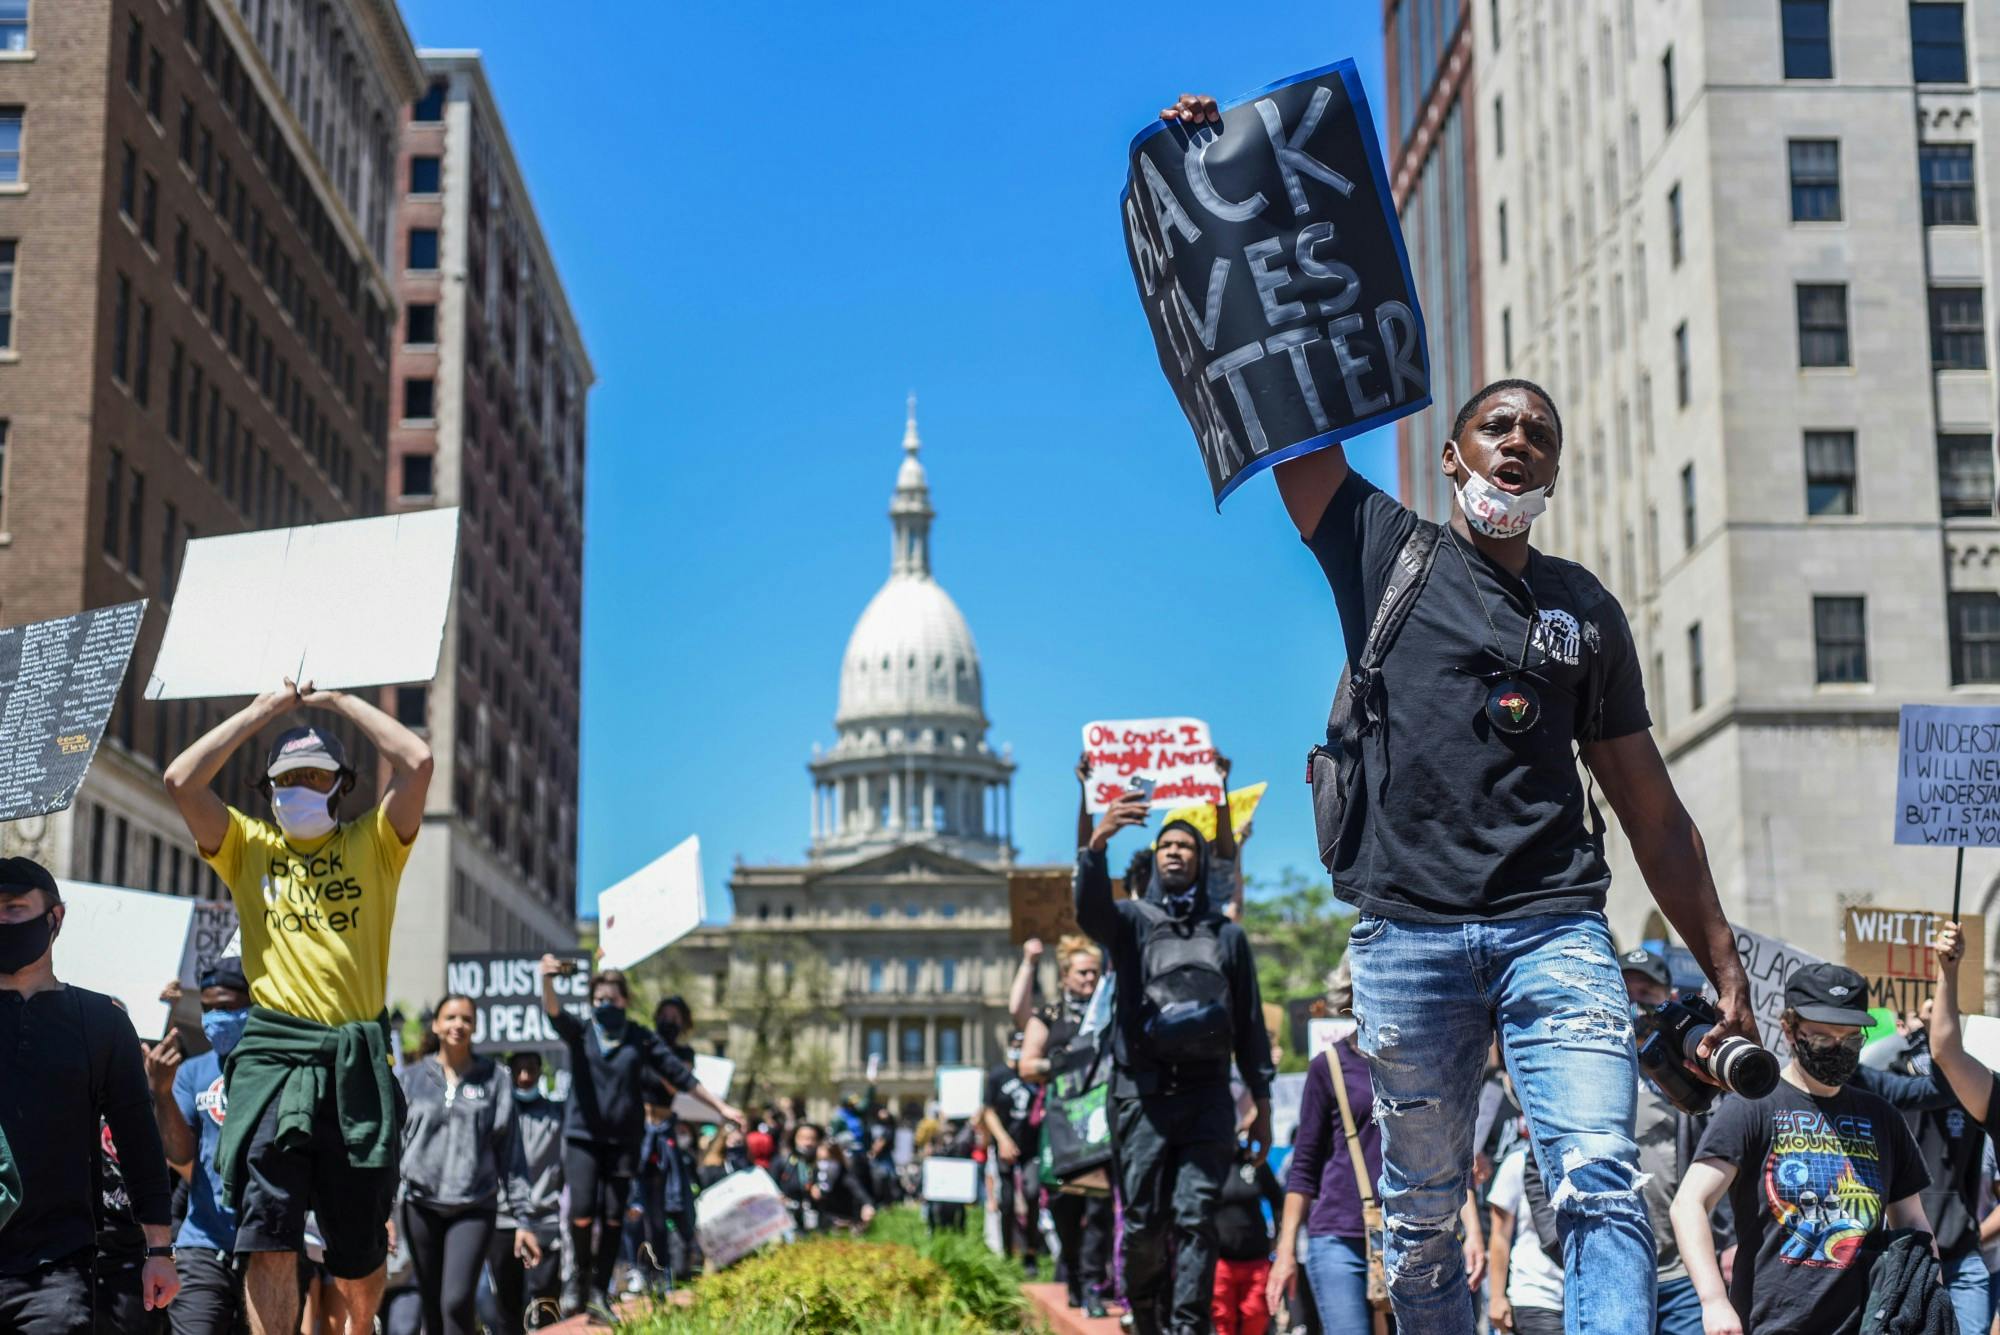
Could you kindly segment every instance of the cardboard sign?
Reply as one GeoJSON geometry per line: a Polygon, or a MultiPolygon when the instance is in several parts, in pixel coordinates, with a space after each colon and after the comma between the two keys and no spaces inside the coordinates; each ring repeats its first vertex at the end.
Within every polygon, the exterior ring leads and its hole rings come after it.
{"type": "MultiPolygon", "coordinates": [[[[475,1008],[474,1049],[482,1053],[502,1053],[518,1051],[557,1052],[565,1047],[541,1005],[539,969],[540,952],[457,952],[447,958],[447,990],[470,997],[475,1008]]],[[[577,965],[575,974],[553,977],[552,984],[564,1010],[587,1022],[590,1018],[589,996],[590,960],[583,951],[556,952],[577,965]]]]}
{"type": "Polygon", "coordinates": [[[1090,766],[1087,810],[1098,814],[1135,787],[1134,779],[1152,782],[1151,810],[1172,809],[1189,803],[1214,805],[1224,792],[1207,723],[1190,717],[1099,721],[1088,724],[1082,730],[1083,743],[1090,766]]]}
{"type": "Polygon", "coordinates": [[[1015,871],[1008,874],[1011,943],[1018,947],[1031,938],[1041,940],[1052,953],[1062,936],[1081,933],[1075,914],[1071,871],[1015,871]]]}
{"type": "Polygon", "coordinates": [[[1905,705],[1900,710],[1895,842],[1901,844],[2000,848],[2000,707],[1905,705]]]}
{"type": "MultiPolygon", "coordinates": [[[[1869,1004],[1900,1014],[1913,1013],[1935,993],[1935,933],[1950,918],[1947,913],[1925,910],[1869,907],[1848,907],[1843,918],[1844,963],[1868,980],[1869,1004]]],[[[1985,952],[1983,914],[1964,914],[1965,953],[1960,962],[1958,977],[1962,996],[1982,996],[1985,952]]]]}
{"type": "Polygon", "coordinates": [[[89,767],[117,699],[146,605],[143,600],[0,630],[0,820],[10,821],[63,810],[71,805],[89,767]]]}
{"type": "Polygon", "coordinates": [[[977,1116],[984,1104],[986,1073],[977,1066],[941,1066],[936,1072],[936,1086],[939,1118],[946,1120],[968,1119],[977,1116]]]}
{"type": "Polygon", "coordinates": [[[603,966],[627,971],[696,929],[705,917],[706,909],[698,836],[690,836],[668,853],[600,894],[598,901],[600,924],[600,959],[603,966]]]}
{"type": "Polygon", "coordinates": [[[219,536],[188,543],[169,622],[145,692],[148,700],[253,695],[277,688],[285,678],[330,689],[429,681],[435,677],[453,582],[458,510],[445,509],[219,536]]]}
{"type": "Polygon", "coordinates": [[[695,1203],[696,1234],[704,1255],[716,1268],[724,1268],[761,1247],[789,1237],[794,1228],[784,1197],[768,1172],[754,1166],[729,1175],[699,1193],[695,1203]]]}
{"type": "Polygon", "coordinates": [[[1736,925],[1734,929],[1737,948],[1749,980],[1753,1010],[1758,1023],[1762,1042],[1782,1063],[1789,1058],[1789,1044],[1785,1041],[1779,1021],[1785,1005],[1783,997],[1784,986],[1793,972],[1802,967],[1823,962],[1820,958],[1769,936],[1736,925]]]}
{"type": "Polygon", "coordinates": [[[151,1041],[164,1036],[172,1009],[159,996],[167,984],[183,977],[181,972],[197,901],[188,898],[83,882],[58,881],[65,906],[63,926],[53,946],[57,974],[63,981],[114,997],[122,1003],[140,1039],[151,1041]]]}
{"type": "Polygon", "coordinates": [[[922,1161],[920,1197],[927,1202],[969,1204],[979,1200],[979,1163],[972,1159],[932,1156],[922,1161]]]}
{"type": "MultiPolygon", "coordinates": [[[[1240,842],[1248,833],[1255,811],[1268,787],[1267,781],[1230,792],[1231,831],[1240,842]]],[[[1213,842],[1217,835],[1216,803],[1202,802],[1175,808],[1167,813],[1162,822],[1184,821],[1194,826],[1206,841],[1213,842]]]]}
{"type": "Polygon", "coordinates": [[[1196,437],[1217,506],[1241,482],[1274,462],[1317,450],[1422,409],[1431,402],[1425,330],[1368,103],[1352,60],[1295,75],[1227,105],[1220,124],[1191,127],[1156,120],[1133,139],[1121,209],[1128,257],[1162,368],[1196,437]]]}
{"type": "MultiPolygon", "coordinates": [[[[693,1065],[694,1073],[699,1083],[717,1098],[727,1102],[736,1063],[732,1060],[708,1054],[697,1053],[693,1065]]],[[[714,1122],[715,1114],[708,1106],[686,1093],[679,1093],[671,1105],[671,1110],[676,1117],[694,1124],[706,1124],[714,1122]]]]}

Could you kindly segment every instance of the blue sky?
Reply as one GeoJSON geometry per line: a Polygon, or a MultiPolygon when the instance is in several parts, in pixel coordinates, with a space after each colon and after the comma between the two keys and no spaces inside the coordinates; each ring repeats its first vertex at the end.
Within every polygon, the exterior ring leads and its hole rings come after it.
{"type": "MultiPolygon", "coordinates": [[[[1303,771],[1342,662],[1331,598],[1266,479],[1252,480],[1215,514],[1194,442],[1157,366],[1123,251],[1116,210],[1128,138],[1182,89],[1232,95],[1344,56],[1358,60],[1377,114],[1383,104],[1378,6],[1235,1],[1224,14],[1150,5],[568,5],[558,12],[513,1],[403,0],[418,45],[480,48],[599,377],[589,403],[580,904],[692,832],[702,835],[712,917],[724,913],[733,862],[800,859],[807,841],[810,748],[831,741],[839,664],[851,626],[888,571],[888,519],[907,392],[915,389],[935,509],[934,569],[967,616],[982,652],[992,741],[1014,747],[1016,841],[1025,860],[1065,860],[1071,851],[1079,727],[1093,717],[1206,716],[1242,783],[1271,779],[1247,869],[1317,871],[1303,771]]],[[[1384,432],[1349,451],[1366,472],[1389,485],[1390,440],[1384,432]]]]}

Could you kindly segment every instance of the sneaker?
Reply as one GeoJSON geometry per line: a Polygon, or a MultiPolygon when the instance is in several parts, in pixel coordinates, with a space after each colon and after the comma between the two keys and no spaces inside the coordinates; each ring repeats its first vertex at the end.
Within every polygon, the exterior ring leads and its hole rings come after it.
{"type": "Polygon", "coordinates": [[[617,1322],[614,1302],[608,1291],[600,1290],[594,1293],[584,1309],[584,1313],[591,1322],[600,1322],[608,1326],[615,1326],[617,1322]]]}
{"type": "Polygon", "coordinates": [[[558,1305],[558,1311],[561,1317],[566,1319],[581,1314],[585,1306],[584,1290],[581,1275],[573,1271],[564,1281],[558,1305]]]}
{"type": "MultiPolygon", "coordinates": [[[[1101,1297],[1092,1292],[1084,1306],[1084,1310],[1086,1317],[1094,1319],[1104,1318],[1109,1314],[1101,1297]]],[[[1129,1312],[1122,1320],[1121,1324],[1128,1328],[1130,1319],[1129,1312]]]]}

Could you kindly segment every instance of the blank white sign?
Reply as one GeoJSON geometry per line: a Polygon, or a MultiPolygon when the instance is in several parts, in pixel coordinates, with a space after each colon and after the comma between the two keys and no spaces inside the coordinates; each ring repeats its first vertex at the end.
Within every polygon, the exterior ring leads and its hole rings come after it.
{"type": "MultiPolygon", "coordinates": [[[[718,1099],[727,1101],[735,1067],[734,1060],[707,1054],[696,1054],[692,1068],[698,1083],[718,1099]]],[[[713,1121],[715,1114],[708,1106],[687,1093],[677,1093],[670,1108],[676,1117],[694,1124],[705,1124],[713,1121]]]]}
{"type": "Polygon", "coordinates": [[[978,1200],[978,1163],[971,1159],[932,1156],[922,1162],[921,1197],[930,1202],[972,1204],[978,1200]]]}
{"type": "Polygon", "coordinates": [[[984,1105],[986,1073],[982,1068],[971,1066],[947,1066],[939,1068],[936,1074],[937,1095],[940,1117],[947,1120],[966,1119],[976,1116],[984,1105]]]}
{"type": "Polygon", "coordinates": [[[65,982],[103,993],[122,1001],[140,1038],[150,1041],[164,1036],[171,1009],[158,998],[165,985],[180,978],[196,904],[194,899],[89,883],[60,881],[65,910],[63,925],[53,949],[56,976],[65,982]]]}
{"type": "Polygon", "coordinates": [[[698,836],[690,836],[667,854],[598,895],[601,966],[627,971],[697,928],[706,914],[698,836]]]}
{"type": "Polygon", "coordinates": [[[219,536],[188,543],[167,627],[144,694],[149,700],[253,695],[277,688],[285,677],[331,690],[426,681],[435,678],[452,587],[458,513],[455,508],[219,536]]]}

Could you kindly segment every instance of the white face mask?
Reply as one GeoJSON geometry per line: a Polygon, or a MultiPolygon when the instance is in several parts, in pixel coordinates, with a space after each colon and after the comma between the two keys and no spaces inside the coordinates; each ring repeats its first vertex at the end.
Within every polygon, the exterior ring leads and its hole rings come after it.
{"type": "Polygon", "coordinates": [[[332,797],[303,786],[273,787],[271,800],[275,820],[287,837],[298,839],[314,839],[330,833],[337,824],[331,810],[332,797]]]}
{"type": "Polygon", "coordinates": [[[1458,502],[1472,529],[1486,536],[1504,539],[1523,535],[1547,508],[1548,488],[1542,487],[1515,494],[1502,490],[1461,460],[1460,465],[1466,471],[1466,481],[1458,490],[1458,502]]]}

